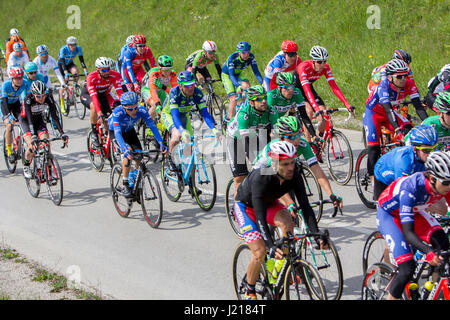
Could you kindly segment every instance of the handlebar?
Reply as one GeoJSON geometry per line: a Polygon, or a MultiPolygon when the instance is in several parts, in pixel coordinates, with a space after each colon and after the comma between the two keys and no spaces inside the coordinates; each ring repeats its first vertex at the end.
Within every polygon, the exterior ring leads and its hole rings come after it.
{"type": "MultiPolygon", "coordinates": [[[[140,150],[136,151],[134,150],[130,152],[133,157],[133,160],[141,160],[144,158],[150,158],[150,154],[153,153],[159,153],[159,150],[140,150]]],[[[127,158],[125,158],[126,162],[125,167],[129,167],[131,163],[131,161],[127,158]]]]}
{"type": "Polygon", "coordinates": [[[339,112],[344,111],[348,113],[348,118],[344,121],[347,122],[351,119],[352,113],[346,108],[330,108],[332,109],[322,110],[317,110],[319,111],[315,112],[314,117],[316,117],[319,115],[324,115],[322,114],[329,115],[330,115],[336,112],[339,112]]]}

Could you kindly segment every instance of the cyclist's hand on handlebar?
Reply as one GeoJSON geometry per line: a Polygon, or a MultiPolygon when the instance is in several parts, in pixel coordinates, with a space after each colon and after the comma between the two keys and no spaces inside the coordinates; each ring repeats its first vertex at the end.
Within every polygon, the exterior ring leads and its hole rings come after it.
{"type": "Polygon", "coordinates": [[[164,144],[160,146],[160,150],[161,152],[164,156],[168,154],[168,150],[166,146],[164,144]]]}
{"type": "Polygon", "coordinates": [[[331,194],[330,197],[330,199],[333,203],[334,207],[339,207],[339,209],[342,209],[343,208],[343,204],[342,197],[339,197],[334,194],[331,194]]]}
{"type": "Polygon", "coordinates": [[[269,250],[269,255],[270,257],[275,259],[280,260],[283,258],[284,254],[282,250],[276,246],[274,244],[269,250]]]}
{"type": "Polygon", "coordinates": [[[61,136],[62,139],[64,143],[64,145],[68,145],[68,142],[69,138],[67,134],[62,133],[61,136]]]}
{"type": "Polygon", "coordinates": [[[431,251],[428,253],[427,253],[425,258],[428,263],[432,266],[438,266],[443,258],[442,256],[438,256],[435,252],[431,251]]]}
{"type": "Polygon", "coordinates": [[[103,114],[99,114],[97,118],[97,123],[99,124],[103,123],[101,122],[104,121],[104,115],[103,114]]]}
{"type": "Polygon", "coordinates": [[[128,147],[128,149],[127,147],[125,151],[124,149],[124,158],[128,159],[130,162],[133,158],[133,156],[131,152],[132,152],[132,148],[130,147],[128,147]]]}
{"type": "Polygon", "coordinates": [[[356,119],[356,108],[352,105],[350,105],[350,107],[348,109],[353,115],[356,119]]]}
{"type": "Polygon", "coordinates": [[[31,146],[33,151],[35,151],[38,145],[39,140],[37,136],[35,135],[33,135],[31,139],[31,146]]]}
{"type": "Polygon", "coordinates": [[[140,92],[140,87],[138,83],[136,82],[133,84],[134,90],[137,94],[138,93],[140,92]]]}

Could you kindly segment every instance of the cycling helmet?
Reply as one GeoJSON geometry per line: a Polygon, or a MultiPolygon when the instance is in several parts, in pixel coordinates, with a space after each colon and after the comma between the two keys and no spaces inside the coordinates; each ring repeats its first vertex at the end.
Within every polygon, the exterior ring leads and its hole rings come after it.
{"type": "Polygon", "coordinates": [[[48,47],[45,45],[39,45],[36,49],[36,53],[39,55],[48,54],[48,47]]]}
{"type": "Polygon", "coordinates": [[[425,168],[430,171],[433,175],[442,180],[449,181],[450,179],[450,154],[447,152],[437,151],[433,151],[428,157],[425,163],[425,168]]]}
{"type": "Polygon", "coordinates": [[[15,51],[24,49],[23,48],[23,44],[21,42],[17,42],[13,44],[13,50],[15,51]]]}
{"type": "Polygon", "coordinates": [[[263,86],[261,85],[257,85],[250,87],[247,91],[247,98],[250,100],[255,100],[257,97],[266,95],[266,92],[263,86]]]}
{"type": "Polygon", "coordinates": [[[24,72],[22,68],[18,67],[12,67],[9,72],[9,77],[12,78],[23,78],[24,74],[24,72]]]}
{"type": "Polygon", "coordinates": [[[275,129],[276,133],[282,136],[285,135],[289,135],[294,134],[300,131],[302,126],[301,122],[297,117],[293,116],[281,116],[277,121],[275,125],[275,129]]]}
{"type": "Polygon", "coordinates": [[[107,58],[109,63],[110,68],[112,69],[116,67],[116,62],[115,60],[111,58],[107,58]]]}
{"type": "Polygon", "coordinates": [[[407,74],[409,70],[409,66],[403,60],[399,59],[393,59],[387,63],[385,69],[387,75],[402,74],[407,74]]]}
{"type": "Polygon", "coordinates": [[[135,35],[133,39],[133,43],[136,45],[141,45],[146,44],[146,38],[145,36],[141,34],[136,34],[138,35],[135,35]]]}
{"type": "Polygon", "coordinates": [[[437,144],[438,140],[438,134],[434,127],[427,125],[420,125],[411,129],[410,138],[411,145],[416,146],[426,145],[433,146],[437,144]]]}
{"type": "Polygon", "coordinates": [[[284,53],[291,52],[297,52],[298,50],[298,45],[293,41],[289,40],[285,40],[282,42],[281,49],[284,53]]]}
{"type": "Polygon", "coordinates": [[[404,50],[400,49],[398,49],[394,51],[393,59],[398,59],[402,60],[408,64],[408,66],[411,62],[411,57],[409,53],[404,50]]]}
{"type": "Polygon", "coordinates": [[[297,150],[295,146],[291,143],[286,141],[282,141],[280,140],[273,142],[270,146],[269,157],[273,160],[277,161],[278,160],[288,159],[292,159],[296,158],[297,154],[297,150]]]}
{"type": "Polygon", "coordinates": [[[326,61],[328,58],[328,51],[324,48],[320,46],[313,46],[310,51],[310,57],[315,61],[326,61]]]}
{"type": "Polygon", "coordinates": [[[19,36],[19,30],[15,28],[11,28],[13,29],[10,29],[10,34],[11,38],[13,36],[19,36]]]}
{"type": "Polygon", "coordinates": [[[441,112],[445,113],[449,113],[450,111],[450,92],[441,92],[437,94],[433,107],[435,108],[441,112]]]}
{"type": "Polygon", "coordinates": [[[133,105],[137,104],[139,100],[139,95],[134,92],[124,92],[120,98],[120,101],[121,105],[133,105]]]}
{"type": "Polygon", "coordinates": [[[110,68],[111,68],[111,63],[110,58],[104,57],[98,57],[95,62],[95,66],[97,69],[110,68]]]}
{"type": "Polygon", "coordinates": [[[72,36],[68,37],[66,40],[66,44],[69,45],[76,45],[77,43],[77,41],[76,37],[72,36]]]}
{"type": "Polygon", "coordinates": [[[251,51],[251,46],[249,42],[245,41],[241,41],[237,44],[236,49],[239,52],[246,52],[251,51]]]}
{"type": "Polygon", "coordinates": [[[36,96],[38,96],[42,95],[46,93],[46,88],[45,84],[41,81],[39,80],[35,80],[37,81],[32,82],[31,87],[31,93],[36,96]]]}
{"type": "Polygon", "coordinates": [[[158,65],[161,70],[169,70],[173,68],[173,61],[171,57],[166,55],[163,55],[158,58],[158,65]]]}
{"type": "Polygon", "coordinates": [[[133,43],[135,35],[131,35],[127,37],[126,41],[126,45],[131,46],[133,43]]]}
{"type": "Polygon", "coordinates": [[[278,86],[288,86],[293,84],[294,82],[294,77],[292,73],[286,72],[279,72],[276,77],[276,82],[278,86]]]}
{"type": "Polygon", "coordinates": [[[180,86],[182,86],[182,87],[191,85],[195,83],[195,77],[193,73],[185,70],[185,71],[180,72],[177,77],[177,81],[180,86]]]}
{"type": "Polygon", "coordinates": [[[32,62],[29,62],[24,66],[25,72],[30,73],[36,72],[38,71],[38,67],[37,67],[36,63],[32,62]]]}
{"type": "Polygon", "coordinates": [[[213,52],[217,51],[217,47],[214,41],[213,41],[208,40],[204,42],[202,46],[202,49],[207,52],[213,52]]]}

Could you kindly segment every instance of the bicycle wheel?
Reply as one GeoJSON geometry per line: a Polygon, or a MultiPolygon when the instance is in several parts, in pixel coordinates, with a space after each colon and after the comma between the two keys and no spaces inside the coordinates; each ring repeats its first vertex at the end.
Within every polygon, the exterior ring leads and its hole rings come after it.
{"type": "Polygon", "coordinates": [[[223,104],[223,99],[218,95],[214,93],[211,98],[210,103],[211,101],[211,106],[212,112],[211,114],[215,120],[216,127],[222,129],[223,119],[223,110],[222,112],[223,104]]]}
{"type": "Polygon", "coordinates": [[[145,219],[149,225],[153,228],[157,228],[161,221],[163,213],[163,205],[160,187],[158,182],[155,176],[149,171],[143,175],[141,182],[141,204],[143,212],[145,219]]]}
{"type": "Polygon", "coordinates": [[[235,216],[234,209],[234,195],[235,189],[234,178],[231,178],[227,184],[225,195],[225,209],[227,218],[231,226],[234,233],[239,239],[243,239],[242,233],[241,233],[240,229],[239,224],[235,216]]]}
{"type": "MultiPolygon", "coordinates": [[[[236,249],[233,257],[232,266],[232,273],[233,283],[236,295],[238,300],[242,300],[246,292],[247,280],[246,274],[247,272],[247,268],[251,259],[251,251],[248,245],[242,242],[236,249]]],[[[266,281],[266,271],[263,265],[261,265],[260,274],[256,282],[255,286],[257,298],[259,300],[273,300],[272,290],[269,285],[266,281]]]]}
{"type": "Polygon", "coordinates": [[[371,233],[368,237],[364,245],[362,260],[363,273],[365,273],[368,267],[369,266],[375,263],[379,263],[381,262],[392,265],[396,265],[395,261],[391,261],[391,256],[389,252],[386,247],[386,242],[381,234],[378,230],[371,233]]]}
{"type": "MultiPolygon", "coordinates": [[[[16,169],[17,165],[17,160],[12,163],[9,162],[7,149],[5,136],[5,132],[4,131],[3,138],[3,151],[5,163],[7,168],[10,173],[14,173],[16,169]]],[[[15,141],[15,135],[16,137],[14,130],[12,132],[12,137],[13,141],[15,141]]],[[[14,143],[13,143],[11,147],[13,148],[13,153],[17,154],[15,149],[14,143]]],[[[16,159],[17,159],[17,155],[16,157],[16,159]]]]}
{"type": "Polygon", "coordinates": [[[298,259],[291,264],[286,271],[285,282],[285,296],[286,300],[327,300],[327,295],[326,290],[319,273],[311,264],[304,260],[298,259]]]}
{"type": "Polygon", "coordinates": [[[96,170],[100,172],[103,169],[105,160],[103,154],[102,147],[94,147],[94,134],[95,134],[91,128],[88,132],[87,139],[87,149],[90,161],[93,166],[96,170]]]}
{"type": "Polygon", "coordinates": [[[123,187],[122,180],[123,182],[122,175],[122,167],[120,163],[116,163],[111,170],[110,181],[111,193],[114,205],[118,213],[122,217],[128,217],[131,210],[132,204],[133,203],[131,199],[128,199],[121,195],[121,192],[123,187]]]}
{"type": "Polygon", "coordinates": [[[35,157],[32,162],[31,161],[30,168],[32,173],[32,177],[30,178],[25,178],[26,185],[29,192],[32,197],[36,198],[39,196],[40,190],[41,180],[40,176],[41,174],[41,170],[37,169],[36,162],[40,160],[35,157]]]}
{"type": "Polygon", "coordinates": [[[115,141],[111,140],[109,146],[109,152],[111,168],[114,164],[118,163],[121,158],[121,154],[120,149],[115,141]]]}
{"type": "Polygon", "coordinates": [[[325,250],[318,248],[315,242],[311,242],[311,238],[306,238],[302,241],[301,250],[301,257],[315,267],[318,271],[326,289],[327,295],[329,300],[338,300],[341,298],[343,289],[343,274],[341,262],[337,250],[332,241],[328,238],[329,245],[329,249],[325,250]]]}
{"type": "MultiPolygon", "coordinates": [[[[221,113],[222,113],[221,118],[223,119],[222,121],[221,128],[223,135],[226,135],[227,124],[226,120],[227,122],[226,118],[228,114],[229,106],[230,102],[229,99],[225,99],[222,104],[221,113]]],[[[229,118],[228,121],[230,120],[229,118]]]]}
{"type": "Polygon", "coordinates": [[[81,102],[81,88],[78,84],[74,86],[73,95],[72,94],[73,100],[73,105],[78,118],[82,121],[85,117],[86,113],[86,108],[81,102]]]}
{"type": "Polygon", "coordinates": [[[170,201],[175,202],[179,200],[182,194],[179,189],[178,184],[178,180],[179,178],[177,173],[172,171],[169,169],[168,160],[164,159],[162,160],[161,169],[161,179],[163,188],[167,196],[170,201]]]}
{"type": "Polygon", "coordinates": [[[63,197],[63,184],[62,173],[58,161],[54,158],[49,158],[48,161],[45,174],[46,178],[47,188],[50,196],[54,204],[58,206],[61,204],[63,197]]]}
{"type": "Polygon", "coordinates": [[[317,179],[308,165],[302,164],[301,176],[302,176],[304,183],[309,202],[312,206],[316,217],[317,223],[319,222],[323,213],[323,203],[320,202],[323,200],[323,195],[321,187],[317,179]]]}
{"type": "Polygon", "coordinates": [[[341,185],[346,185],[350,180],[352,176],[353,168],[353,155],[352,151],[351,146],[347,138],[342,132],[333,129],[331,136],[327,140],[327,150],[326,154],[327,164],[331,176],[333,180],[337,183],[341,185]]]}
{"type": "Polygon", "coordinates": [[[387,288],[392,279],[392,275],[394,274],[394,268],[386,264],[382,263],[375,263],[368,268],[364,275],[361,293],[361,300],[386,300],[388,295],[387,288]]]}
{"type": "Polygon", "coordinates": [[[210,211],[214,206],[216,200],[217,194],[217,184],[215,171],[213,166],[204,155],[198,154],[196,163],[192,169],[190,177],[192,184],[193,195],[197,203],[203,211],[210,211]]]}
{"type": "Polygon", "coordinates": [[[371,199],[373,199],[373,188],[370,176],[369,176],[367,168],[367,162],[368,158],[367,149],[362,150],[357,159],[355,169],[355,183],[358,195],[365,206],[371,209],[375,209],[376,207],[375,202],[371,199]]]}

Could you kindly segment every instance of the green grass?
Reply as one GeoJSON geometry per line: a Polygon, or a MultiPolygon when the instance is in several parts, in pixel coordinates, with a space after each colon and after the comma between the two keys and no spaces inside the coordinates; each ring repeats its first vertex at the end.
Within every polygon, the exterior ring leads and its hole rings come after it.
{"type": "MultiPolygon", "coordinates": [[[[330,52],[329,62],[337,83],[349,101],[357,107],[359,117],[361,117],[368,94],[366,88],[372,69],[392,58],[393,51],[397,48],[406,49],[412,56],[412,66],[416,82],[423,96],[426,92],[426,84],[448,60],[450,49],[450,6],[448,1],[427,0],[395,1],[376,1],[381,13],[380,29],[367,29],[366,22],[370,15],[365,11],[375,1],[341,1],[335,0],[305,1],[242,1],[197,0],[183,1],[86,1],[16,0],[2,3],[0,38],[7,38],[10,27],[18,28],[34,56],[36,46],[43,43],[49,46],[51,55],[55,57],[69,35],[76,35],[83,50],[89,70],[93,70],[93,63],[98,56],[116,57],[129,34],[142,33],[147,37],[149,45],[156,56],[167,54],[173,57],[176,71],[181,71],[187,56],[201,46],[204,40],[211,39],[217,42],[221,64],[231,54],[239,41],[246,40],[250,42],[262,74],[266,64],[280,48],[283,39],[290,39],[299,43],[299,55],[304,60],[308,59],[309,50],[314,45],[324,46],[330,52]],[[77,4],[81,10],[81,30],[68,30],[66,23],[69,16],[66,12],[68,5],[77,4]]],[[[319,79],[315,87],[328,105],[343,106],[332,93],[325,79],[319,79]]],[[[247,72],[250,80],[255,83],[253,75],[247,72]]],[[[212,66],[210,71],[215,77],[216,71],[212,66]]]]}

